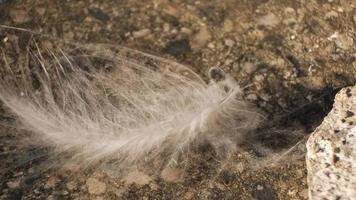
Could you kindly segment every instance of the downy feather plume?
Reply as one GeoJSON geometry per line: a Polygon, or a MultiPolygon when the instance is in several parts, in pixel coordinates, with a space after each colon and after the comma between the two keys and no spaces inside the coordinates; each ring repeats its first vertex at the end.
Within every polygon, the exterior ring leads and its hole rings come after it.
{"type": "Polygon", "coordinates": [[[114,160],[122,165],[136,163],[141,163],[158,158],[167,164],[178,161],[179,157],[192,146],[207,143],[211,144],[218,153],[223,153],[234,149],[243,142],[247,134],[254,130],[262,119],[262,115],[240,97],[241,90],[235,80],[218,68],[212,68],[209,73],[211,79],[209,83],[204,82],[198,75],[188,68],[168,60],[119,46],[97,44],[89,45],[57,44],[49,43],[48,40],[31,39],[15,58],[8,49],[13,51],[11,40],[19,43],[18,38],[10,38],[10,41],[3,46],[0,67],[0,99],[4,104],[18,119],[22,128],[31,131],[34,139],[40,139],[42,144],[54,147],[58,152],[71,152],[72,158],[88,162],[114,160]]]}

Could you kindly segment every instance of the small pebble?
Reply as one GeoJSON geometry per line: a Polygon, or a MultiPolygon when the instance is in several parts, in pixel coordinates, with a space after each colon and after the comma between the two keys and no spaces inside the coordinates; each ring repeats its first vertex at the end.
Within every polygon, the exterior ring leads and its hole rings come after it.
{"type": "Polygon", "coordinates": [[[13,21],[14,22],[18,24],[20,24],[28,22],[32,19],[28,14],[27,11],[23,10],[19,10],[15,9],[17,10],[10,10],[9,14],[13,21]]]}
{"type": "Polygon", "coordinates": [[[161,172],[161,175],[162,179],[163,179],[168,182],[178,182],[182,180],[183,171],[182,169],[167,167],[161,172]]]}
{"type": "Polygon", "coordinates": [[[136,31],[132,33],[133,37],[136,38],[141,38],[146,36],[150,34],[152,32],[148,29],[141,29],[143,30],[136,31]]]}
{"type": "Polygon", "coordinates": [[[138,185],[145,185],[149,184],[152,180],[152,178],[145,174],[141,172],[137,171],[132,171],[134,172],[130,172],[123,180],[127,185],[133,184],[134,183],[138,185]]]}
{"type": "Polygon", "coordinates": [[[231,47],[235,44],[233,40],[229,39],[226,39],[224,42],[226,46],[231,47]]]}
{"type": "Polygon", "coordinates": [[[249,62],[247,62],[243,64],[242,67],[242,68],[246,73],[251,74],[257,70],[257,68],[256,64],[249,62]]]}
{"type": "Polygon", "coordinates": [[[233,31],[234,27],[234,25],[233,21],[229,20],[231,19],[226,19],[224,22],[223,28],[225,32],[229,32],[233,31]]]}
{"type": "Polygon", "coordinates": [[[6,184],[10,189],[14,189],[19,187],[20,185],[20,181],[18,180],[14,180],[16,181],[11,181],[6,183],[6,184]]]}
{"type": "Polygon", "coordinates": [[[258,20],[258,24],[261,25],[268,27],[273,27],[277,26],[280,22],[280,19],[275,14],[271,13],[268,14],[259,18],[258,20]]]}
{"type": "Polygon", "coordinates": [[[198,49],[206,45],[211,38],[212,37],[211,34],[206,26],[205,26],[201,28],[198,33],[195,34],[192,41],[192,48],[194,49],[198,49]]]}
{"type": "Polygon", "coordinates": [[[248,94],[246,97],[246,99],[254,101],[258,100],[258,98],[256,94],[248,94]]]}
{"type": "Polygon", "coordinates": [[[88,179],[87,179],[86,183],[88,190],[89,193],[92,194],[98,195],[99,194],[103,194],[106,190],[106,184],[102,182],[95,178],[90,178],[88,179]]]}
{"type": "Polygon", "coordinates": [[[334,11],[331,11],[325,14],[325,19],[330,19],[337,18],[338,17],[338,13],[334,11]]]}
{"type": "Polygon", "coordinates": [[[68,190],[75,190],[77,187],[77,183],[73,181],[69,181],[71,182],[66,183],[66,186],[68,190]]]}

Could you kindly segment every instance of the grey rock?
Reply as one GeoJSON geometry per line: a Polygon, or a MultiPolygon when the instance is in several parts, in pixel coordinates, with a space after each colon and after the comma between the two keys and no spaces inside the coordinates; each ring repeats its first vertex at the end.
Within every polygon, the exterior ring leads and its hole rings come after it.
{"type": "Polygon", "coordinates": [[[321,124],[312,134],[308,140],[307,145],[307,157],[306,157],[308,173],[309,195],[310,200],[333,199],[348,200],[355,199],[356,195],[356,110],[356,86],[342,89],[336,96],[332,111],[328,115],[321,124]]]}

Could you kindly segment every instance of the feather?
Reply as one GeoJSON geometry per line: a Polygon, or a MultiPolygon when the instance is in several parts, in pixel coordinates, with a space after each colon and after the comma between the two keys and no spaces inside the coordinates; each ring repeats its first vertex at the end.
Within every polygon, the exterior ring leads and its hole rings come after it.
{"type": "Polygon", "coordinates": [[[44,41],[31,40],[27,50],[23,52],[29,59],[23,70],[18,62],[13,62],[11,66],[7,63],[9,59],[5,48],[0,67],[2,73],[0,81],[0,99],[4,104],[19,120],[23,129],[30,130],[35,138],[40,138],[42,144],[55,147],[60,152],[71,152],[72,157],[87,162],[115,160],[122,165],[130,165],[158,158],[168,162],[177,161],[179,155],[189,150],[190,146],[208,142],[220,153],[235,149],[239,144],[244,142],[244,138],[257,127],[263,117],[255,108],[240,97],[241,90],[235,80],[216,68],[210,70],[211,81],[207,84],[198,75],[188,68],[168,60],[123,47],[103,44],[46,46],[44,41]],[[142,57],[140,62],[137,56],[142,57]]]}

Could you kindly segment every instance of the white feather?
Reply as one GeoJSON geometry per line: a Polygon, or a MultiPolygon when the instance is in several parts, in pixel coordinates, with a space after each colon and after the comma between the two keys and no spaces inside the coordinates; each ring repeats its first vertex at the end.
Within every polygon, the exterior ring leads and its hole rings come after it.
{"type": "Polygon", "coordinates": [[[202,141],[211,143],[217,149],[233,149],[238,144],[243,142],[246,134],[257,126],[261,119],[261,114],[255,111],[254,107],[239,98],[239,87],[233,79],[227,76],[224,80],[207,84],[189,69],[166,60],[133,51],[130,53],[143,55],[149,60],[155,62],[155,66],[147,66],[112,51],[113,47],[109,47],[102,45],[89,45],[67,55],[60,49],[50,49],[47,58],[36,44],[36,51],[31,51],[33,55],[27,70],[26,79],[20,80],[5,65],[0,67],[5,73],[1,78],[0,99],[19,119],[23,124],[24,128],[32,131],[35,136],[40,138],[49,145],[54,146],[61,151],[70,150],[75,157],[83,157],[88,161],[95,161],[109,159],[114,159],[123,164],[128,163],[139,162],[161,156],[168,160],[185,151],[188,146],[202,141]],[[40,88],[31,86],[35,80],[31,80],[30,74],[34,74],[40,83],[40,88]]]}

